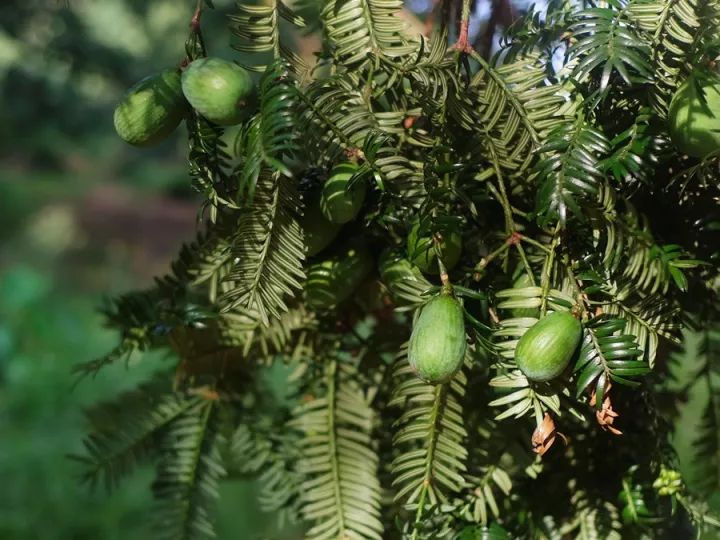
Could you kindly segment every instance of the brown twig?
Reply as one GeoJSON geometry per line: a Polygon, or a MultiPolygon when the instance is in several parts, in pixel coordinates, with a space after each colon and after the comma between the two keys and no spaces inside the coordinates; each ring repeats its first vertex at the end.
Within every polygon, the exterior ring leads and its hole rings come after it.
{"type": "Polygon", "coordinates": [[[199,32],[201,23],[202,9],[203,0],[198,0],[195,12],[190,22],[190,26],[193,32],[199,32]]]}
{"type": "Polygon", "coordinates": [[[472,51],[472,46],[469,42],[468,38],[471,0],[463,0],[462,6],[462,10],[459,33],[457,41],[453,46],[453,49],[457,50],[461,53],[466,54],[470,54],[472,51]]]}

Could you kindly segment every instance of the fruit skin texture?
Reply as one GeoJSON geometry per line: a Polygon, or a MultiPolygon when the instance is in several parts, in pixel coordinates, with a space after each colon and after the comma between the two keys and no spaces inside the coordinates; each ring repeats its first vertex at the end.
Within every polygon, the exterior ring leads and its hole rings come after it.
{"type": "MultiPolygon", "coordinates": [[[[432,238],[428,236],[419,236],[420,228],[419,222],[416,222],[412,227],[408,236],[407,245],[408,257],[411,263],[418,267],[422,272],[430,274],[439,274],[439,268],[432,238]]],[[[438,231],[442,236],[442,241],[440,245],[443,256],[443,263],[448,270],[452,269],[457,263],[460,257],[462,249],[462,241],[457,227],[449,225],[438,231]]]]}
{"type": "Polygon", "coordinates": [[[703,158],[712,152],[720,149],[720,78],[705,72],[700,72],[690,76],[678,89],[671,102],[668,113],[669,129],[672,141],[679,150],[693,157],[703,158]],[[705,102],[703,102],[698,86],[703,90],[705,102]]]}
{"type": "Polygon", "coordinates": [[[238,124],[247,116],[246,106],[251,99],[254,91],[252,79],[246,70],[236,64],[221,59],[208,57],[195,60],[186,68],[182,75],[182,89],[185,96],[195,110],[207,119],[216,124],[226,126],[238,124]]]}
{"type": "Polygon", "coordinates": [[[358,171],[358,165],[353,162],[342,162],[334,167],[328,179],[323,187],[320,204],[324,216],[331,222],[339,224],[344,224],[354,219],[360,211],[366,195],[366,183],[363,178],[353,182],[352,187],[348,190],[348,184],[353,175],[358,171]]]}
{"type": "Polygon", "coordinates": [[[320,207],[318,198],[314,198],[309,201],[306,209],[304,215],[300,217],[299,222],[304,232],[304,238],[307,249],[307,256],[311,257],[321,252],[332,243],[341,229],[340,225],[328,222],[323,216],[320,207]]]}
{"type": "Polygon", "coordinates": [[[318,310],[330,309],[350,297],[373,268],[374,262],[369,252],[363,247],[353,246],[343,250],[335,256],[311,265],[306,271],[306,277],[305,292],[308,305],[313,309],[318,310]]]}
{"type": "Polygon", "coordinates": [[[582,329],[580,322],[568,312],[558,311],[544,317],[527,330],[520,339],[517,345],[515,353],[515,360],[518,366],[528,379],[538,382],[549,381],[562,373],[570,361],[581,339],[582,329]]]}
{"type": "Polygon", "coordinates": [[[414,324],[409,344],[408,357],[410,365],[420,378],[432,384],[444,383],[451,379],[461,366],[463,362],[466,348],[466,342],[463,310],[459,302],[452,296],[448,294],[441,294],[428,302],[421,310],[414,324]]]}
{"type": "Polygon", "coordinates": [[[180,71],[173,69],[167,69],[156,75],[146,77],[131,87],[114,111],[114,124],[116,131],[121,138],[130,144],[137,146],[149,146],[160,142],[176,129],[186,111],[186,103],[182,92],[180,71]]]}

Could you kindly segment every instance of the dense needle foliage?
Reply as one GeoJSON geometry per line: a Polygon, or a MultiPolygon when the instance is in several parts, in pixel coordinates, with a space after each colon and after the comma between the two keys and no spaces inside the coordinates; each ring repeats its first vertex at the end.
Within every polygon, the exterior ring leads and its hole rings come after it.
{"type": "MultiPolygon", "coordinates": [[[[108,323],[122,334],[118,347],[107,356],[79,367],[83,375],[158,347],[172,350],[173,367],[138,389],[92,411],[84,461],[87,481],[113,486],[140,461],[157,463],[155,523],[162,538],[205,538],[213,535],[212,507],[220,481],[229,476],[259,477],[261,503],[285,520],[304,524],[307,539],[412,538],[676,538],[718,523],[702,501],[720,488],[720,404],[714,395],[720,363],[718,154],[699,160],[680,154],[669,141],[666,119],[672,93],[696,67],[715,68],[720,2],[693,0],[550,1],[547,11],[530,10],[504,37],[499,51],[488,60],[468,46],[462,31],[470,4],[439,3],[431,36],[415,35],[397,16],[401,0],[324,0],[290,5],[274,0],[257,5],[240,1],[230,21],[234,44],[258,75],[256,112],[243,124],[231,149],[222,142],[223,130],[194,113],[187,118],[192,183],[205,198],[198,237],[181,251],[170,272],[150,290],[119,297],[106,310],[108,323]],[[407,361],[413,314],[445,285],[463,302],[468,346],[463,366],[448,383],[429,385],[418,378],[407,361]],[[695,456],[704,473],[692,485],[681,478],[669,439],[674,399],[685,391],[667,383],[683,326],[701,336],[702,371],[710,390],[695,456]],[[514,350],[520,337],[540,316],[569,309],[583,322],[583,338],[565,374],[549,382],[533,384],[514,364],[514,350]],[[332,246],[307,258],[302,217],[334,166],[350,158],[360,165],[352,181],[366,181],[369,189],[359,216],[343,227],[332,246]],[[313,309],[304,285],[308,268],[350,246],[371,252],[377,267],[350,296],[329,308],[313,309]],[[424,275],[405,260],[408,231],[414,226],[431,239],[441,261],[443,230],[460,230],[463,254],[455,267],[424,275]],[[316,31],[323,37],[317,64],[309,67],[292,48],[289,36],[316,31]],[[268,390],[263,373],[275,363],[287,364],[289,399],[268,390]]],[[[208,2],[196,14],[186,46],[188,61],[206,55],[199,19],[208,2]]]]}

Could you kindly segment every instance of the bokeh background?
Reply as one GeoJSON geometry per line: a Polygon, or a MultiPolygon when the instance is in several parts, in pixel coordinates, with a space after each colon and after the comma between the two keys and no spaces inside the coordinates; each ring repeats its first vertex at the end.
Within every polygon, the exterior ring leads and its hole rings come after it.
{"type": "MultiPolygon", "coordinates": [[[[144,76],[183,60],[183,46],[194,3],[175,0],[3,0],[0,4],[0,278],[0,540],[99,540],[151,538],[147,529],[152,471],[142,469],[109,495],[102,490],[93,492],[79,482],[80,469],[67,455],[80,452],[84,430],[83,407],[128,388],[163,365],[161,358],[143,357],[130,371],[120,364],[101,373],[96,379],[77,382],[71,367],[109,351],[117,337],[104,329],[97,310],[106,296],[151,284],[153,275],[165,272],[182,241],[192,238],[198,206],[187,177],[183,128],[158,147],[140,151],[120,141],[114,134],[111,111],[128,86],[144,76]]],[[[228,484],[220,511],[220,538],[244,538],[271,532],[272,519],[259,513],[248,485],[228,484]]],[[[225,15],[232,2],[218,2],[218,12],[206,16],[210,49],[231,57],[225,15]]]]}
{"type": "MultiPolygon", "coordinates": [[[[192,237],[198,206],[186,172],[184,129],[156,148],[139,150],[126,145],[113,134],[112,109],[127,87],[140,78],[181,61],[193,0],[3,0],[0,4],[0,346],[0,540],[150,539],[146,524],[152,503],[150,495],[151,470],[141,470],[111,494],[91,490],[79,482],[79,467],[67,456],[82,451],[83,407],[128,388],[162,365],[162,359],[149,355],[137,360],[131,371],[121,364],[105,370],[95,379],[77,383],[71,367],[108,351],[117,337],[104,329],[97,310],[106,296],[149,285],[154,275],[164,272],[182,242],[192,237]]],[[[225,483],[219,510],[219,538],[275,537],[272,516],[263,515],[253,500],[252,484],[225,483]]],[[[214,54],[234,59],[225,22],[233,1],[214,0],[218,10],[206,14],[204,21],[209,49],[214,54]]],[[[704,388],[692,388],[683,407],[682,429],[692,434],[704,388]]],[[[480,0],[472,28],[474,35],[488,26],[491,2],[480,0]]],[[[429,0],[408,0],[408,8],[421,16],[429,7],[429,0]]],[[[690,438],[680,432],[677,445],[684,467],[690,438]]],[[[678,384],[685,383],[688,375],[678,373],[678,384]]]]}

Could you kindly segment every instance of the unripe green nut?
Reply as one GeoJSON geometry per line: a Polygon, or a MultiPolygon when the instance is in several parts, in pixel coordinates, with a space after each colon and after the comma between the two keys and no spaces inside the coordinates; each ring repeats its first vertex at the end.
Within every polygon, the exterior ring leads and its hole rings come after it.
{"type": "Polygon", "coordinates": [[[226,126],[238,124],[249,114],[248,105],[253,96],[254,86],[251,77],[245,69],[232,62],[216,58],[199,58],[190,63],[182,75],[182,89],[185,96],[194,109],[201,115],[208,120],[219,125],[226,126]]]}
{"type": "Polygon", "coordinates": [[[414,323],[408,350],[408,360],[413,369],[420,378],[432,384],[448,382],[463,364],[466,347],[466,340],[463,309],[459,302],[451,294],[441,294],[424,305],[414,323]]]}
{"type": "MultiPolygon", "coordinates": [[[[423,272],[430,274],[439,274],[439,268],[436,253],[431,236],[420,236],[420,223],[415,221],[409,233],[407,243],[408,259],[423,272]]],[[[458,228],[453,225],[445,225],[442,230],[438,231],[442,237],[440,244],[440,248],[443,255],[443,263],[448,270],[452,269],[458,262],[462,251],[462,240],[458,228]]]]}
{"type": "Polygon", "coordinates": [[[720,149],[720,79],[717,75],[706,72],[698,72],[689,77],[677,90],[671,102],[668,113],[668,124],[672,141],[679,150],[693,157],[703,158],[709,154],[720,149]]]}
{"type": "Polygon", "coordinates": [[[342,226],[327,221],[322,214],[318,197],[314,197],[309,200],[304,214],[299,218],[299,222],[303,230],[305,243],[307,248],[307,256],[311,257],[319,253],[329,246],[337,236],[342,226]]]}
{"type": "Polygon", "coordinates": [[[349,188],[349,183],[353,175],[357,173],[359,166],[354,162],[342,162],[334,167],[322,190],[320,204],[324,217],[331,222],[339,224],[344,224],[354,219],[360,211],[366,196],[366,183],[364,179],[355,180],[349,188]]]}
{"type": "Polygon", "coordinates": [[[116,108],[114,112],[114,125],[117,133],[125,141],[136,146],[150,146],[163,140],[176,129],[188,108],[181,89],[181,77],[178,69],[167,69],[156,75],[146,77],[131,87],[116,108]]]}
{"type": "Polygon", "coordinates": [[[582,335],[582,328],[580,322],[568,312],[558,311],[544,317],[527,330],[520,339],[515,349],[515,360],[519,368],[530,380],[538,382],[548,381],[557,377],[565,370],[578,346],[582,335]]]}

